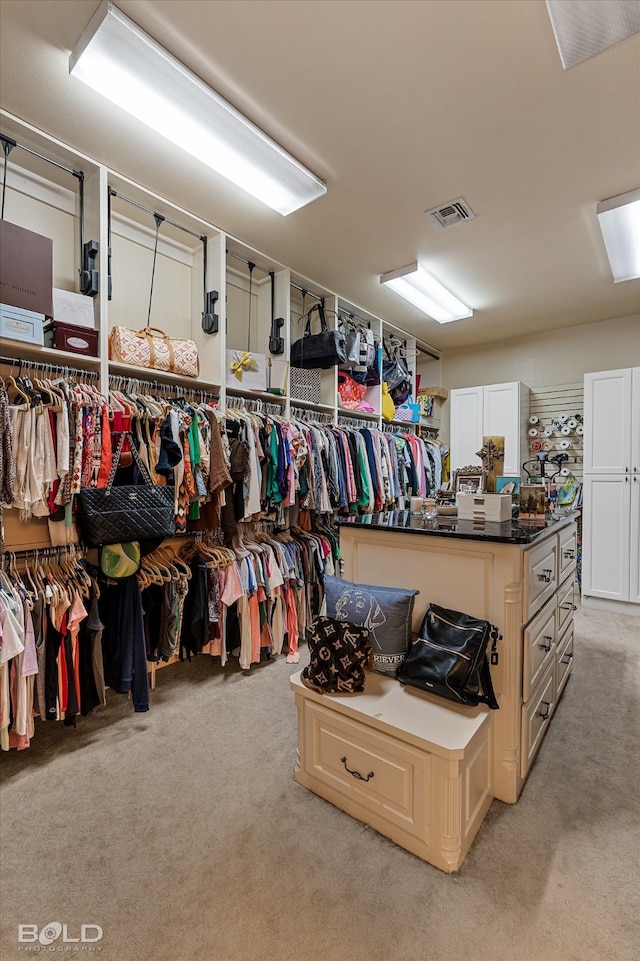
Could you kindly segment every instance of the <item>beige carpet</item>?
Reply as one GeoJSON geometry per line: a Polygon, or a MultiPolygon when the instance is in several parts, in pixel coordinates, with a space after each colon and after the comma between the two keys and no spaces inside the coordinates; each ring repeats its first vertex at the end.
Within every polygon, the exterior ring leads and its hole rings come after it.
{"type": "Polygon", "coordinates": [[[80,721],[76,731],[40,722],[31,750],[0,757],[2,961],[36,957],[100,957],[108,961],[571,961],[638,961],[640,904],[640,760],[639,755],[640,619],[577,611],[574,671],[521,799],[515,807],[495,802],[458,876],[446,876],[293,782],[297,721],[288,679],[295,669],[281,657],[246,674],[221,669],[208,657],[160,671],[150,713],[136,716],[125,699],[111,694],[106,710],[80,721]],[[99,924],[105,933],[98,945],[54,941],[55,950],[18,942],[18,924],[44,925],[56,921],[67,926],[67,937],[79,937],[81,924],[99,924]]]}

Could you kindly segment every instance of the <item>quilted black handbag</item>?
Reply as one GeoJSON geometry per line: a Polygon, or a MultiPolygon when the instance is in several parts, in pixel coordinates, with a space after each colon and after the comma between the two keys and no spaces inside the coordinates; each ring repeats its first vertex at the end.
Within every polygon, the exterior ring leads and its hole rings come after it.
{"type": "Polygon", "coordinates": [[[107,544],[122,543],[137,540],[164,538],[175,534],[174,487],[154,485],[147,468],[138,453],[130,433],[121,433],[106,488],[82,488],[76,496],[77,508],[77,523],[84,543],[91,547],[107,544]],[[145,483],[138,485],[113,486],[113,482],[120,460],[123,445],[127,436],[130,441],[131,452],[145,483]]]}
{"type": "Polygon", "coordinates": [[[302,670],[301,679],[303,684],[319,693],[348,694],[363,692],[365,684],[365,675],[364,668],[371,663],[372,649],[369,630],[365,627],[332,617],[318,616],[314,620],[308,636],[308,644],[310,655],[310,663],[302,670]]]}
{"type": "Polygon", "coordinates": [[[397,674],[398,680],[402,683],[468,706],[485,703],[492,709],[500,708],[493,689],[486,647],[492,642],[491,661],[497,663],[496,645],[501,636],[496,627],[486,620],[481,620],[463,613],[430,604],[423,621],[418,637],[408,649],[406,657],[397,674]]]}
{"type": "Polygon", "coordinates": [[[303,337],[292,344],[290,356],[290,362],[292,367],[307,369],[327,369],[347,362],[346,339],[344,330],[329,330],[327,324],[323,304],[317,304],[308,311],[303,337]],[[311,319],[313,312],[317,309],[319,314],[321,329],[318,334],[311,334],[311,319]]]}

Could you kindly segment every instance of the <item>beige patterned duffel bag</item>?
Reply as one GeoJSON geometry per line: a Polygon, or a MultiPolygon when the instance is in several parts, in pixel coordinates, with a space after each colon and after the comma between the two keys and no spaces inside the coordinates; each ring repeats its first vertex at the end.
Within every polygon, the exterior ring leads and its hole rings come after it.
{"type": "Polygon", "coordinates": [[[197,377],[199,372],[198,350],[194,340],[172,338],[159,328],[149,327],[137,331],[121,326],[113,326],[110,337],[110,359],[129,365],[179,374],[184,376],[197,377]]]}

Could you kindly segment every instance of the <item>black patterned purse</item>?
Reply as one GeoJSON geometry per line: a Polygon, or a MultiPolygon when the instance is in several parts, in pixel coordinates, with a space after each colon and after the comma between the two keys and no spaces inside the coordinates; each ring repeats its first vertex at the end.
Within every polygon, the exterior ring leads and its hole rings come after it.
{"type": "Polygon", "coordinates": [[[363,692],[365,684],[365,667],[369,665],[372,655],[369,629],[332,617],[318,616],[313,622],[308,638],[308,645],[310,653],[310,664],[303,669],[301,676],[302,683],[318,693],[347,694],[363,692]]]}

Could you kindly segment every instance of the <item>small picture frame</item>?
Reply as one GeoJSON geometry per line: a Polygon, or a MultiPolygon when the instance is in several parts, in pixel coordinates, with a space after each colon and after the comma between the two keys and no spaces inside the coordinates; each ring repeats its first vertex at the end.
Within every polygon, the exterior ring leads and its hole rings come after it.
{"type": "Polygon", "coordinates": [[[521,485],[520,492],[520,508],[519,515],[520,519],[541,519],[545,517],[546,503],[546,489],[544,485],[521,485]]]}
{"type": "Polygon", "coordinates": [[[456,493],[461,492],[479,493],[485,491],[486,485],[487,471],[482,468],[471,466],[463,467],[455,471],[453,479],[453,488],[456,493]]]}
{"type": "Polygon", "coordinates": [[[513,476],[504,475],[495,477],[496,493],[500,493],[511,494],[513,498],[518,498],[520,494],[521,480],[520,476],[513,476]]]}

